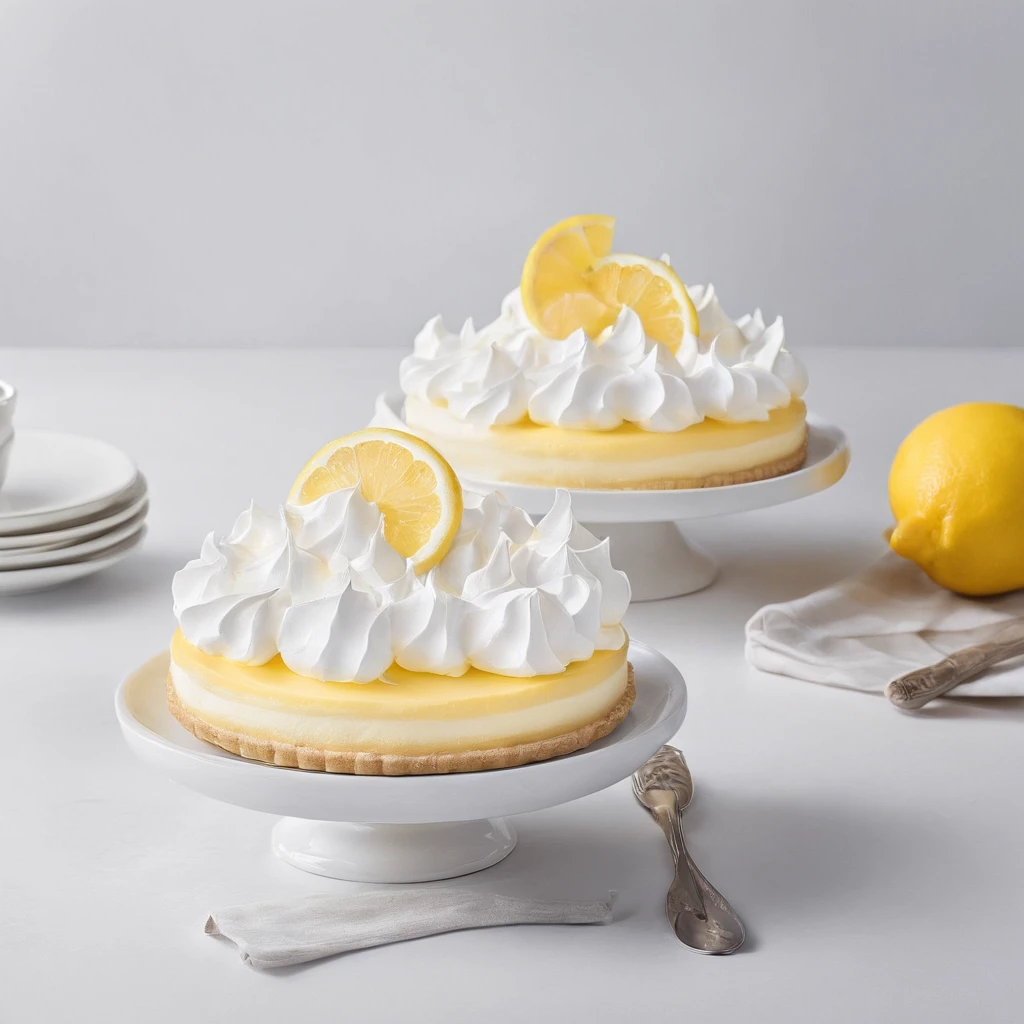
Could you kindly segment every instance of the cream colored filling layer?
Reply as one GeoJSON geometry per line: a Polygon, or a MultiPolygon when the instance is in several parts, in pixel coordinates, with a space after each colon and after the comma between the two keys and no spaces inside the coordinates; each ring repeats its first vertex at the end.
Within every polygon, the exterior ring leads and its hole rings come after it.
{"type": "Polygon", "coordinates": [[[454,418],[446,409],[407,397],[404,416],[408,428],[438,448],[460,473],[481,479],[548,485],[624,488],[641,482],[697,480],[754,469],[790,457],[803,446],[806,436],[806,406],[799,400],[771,413],[767,421],[755,423],[729,423],[707,420],[679,432],[657,433],[627,425],[611,431],[576,431],[524,423],[506,427],[482,428],[454,418]]]}
{"type": "Polygon", "coordinates": [[[625,650],[599,653],[587,661],[575,664],[558,676],[517,679],[489,676],[499,682],[489,690],[480,680],[397,672],[394,683],[326,683],[295,676],[273,662],[266,666],[246,666],[203,654],[178,636],[172,641],[170,678],[181,704],[206,723],[259,738],[329,750],[417,755],[492,748],[536,741],[567,733],[606,716],[626,691],[628,672],[625,650]]]}

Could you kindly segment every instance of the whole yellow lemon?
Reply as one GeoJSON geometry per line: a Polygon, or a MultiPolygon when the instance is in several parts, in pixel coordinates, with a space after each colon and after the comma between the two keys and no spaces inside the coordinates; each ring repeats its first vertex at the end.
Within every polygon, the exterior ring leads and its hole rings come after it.
{"type": "Polygon", "coordinates": [[[991,595],[1024,587],[1024,408],[999,403],[968,403],[937,412],[915,428],[899,447],[889,477],[889,499],[896,522],[889,544],[899,554],[917,563],[937,584],[966,595],[991,595]]]}

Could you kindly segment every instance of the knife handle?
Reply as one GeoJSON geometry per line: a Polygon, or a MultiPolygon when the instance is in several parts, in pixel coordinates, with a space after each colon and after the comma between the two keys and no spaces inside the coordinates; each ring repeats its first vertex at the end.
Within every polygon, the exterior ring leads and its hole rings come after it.
{"type": "Polygon", "coordinates": [[[935,664],[909,673],[889,683],[884,692],[895,706],[904,710],[916,710],[995,664],[1024,654],[1024,623],[1016,623],[999,634],[1001,639],[968,647],[954,653],[935,664]]]}

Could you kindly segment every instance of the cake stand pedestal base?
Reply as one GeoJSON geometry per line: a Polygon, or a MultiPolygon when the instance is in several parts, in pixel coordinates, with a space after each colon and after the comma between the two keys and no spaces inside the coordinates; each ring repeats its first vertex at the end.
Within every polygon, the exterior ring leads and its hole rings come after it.
{"type": "Polygon", "coordinates": [[[272,830],[273,851],[288,863],[303,870],[328,877],[360,882],[391,883],[423,882],[454,877],[478,871],[496,864],[511,853],[516,843],[516,832],[503,818],[421,824],[379,824],[324,821],[285,817],[272,830]]]}
{"type": "Polygon", "coordinates": [[[713,558],[695,543],[688,541],[673,522],[628,523],[587,523],[586,528],[599,538],[609,538],[615,566],[626,573],[631,583],[633,601],[657,600],[690,594],[708,587],[717,576],[718,568],[713,558]]]}

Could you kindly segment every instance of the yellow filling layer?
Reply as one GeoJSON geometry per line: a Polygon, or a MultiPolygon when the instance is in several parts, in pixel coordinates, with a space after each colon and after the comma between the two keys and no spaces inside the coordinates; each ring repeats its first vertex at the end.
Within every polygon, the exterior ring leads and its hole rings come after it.
{"type": "Polygon", "coordinates": [[[708,420],[674,433],[650,432],[628,424],[611,431],[570,430],[524,422],[509,426],[481,427],[455,419],[446,409],[408,397],[405,408],[406,426],[437,447],[462,475],[494,481],[591,488],[617,488],[658,484],[665,486],[701,486],[701,481],[747,473],[795,456],[806,441],[806,405],[797,399],[784,409],[774,410],[764,422],[732,423],[708,420]]]}
{"type": "Polygon", "coordinates": [[[690,453],[722,451],[750,445],[791,431],[806,420],[806,405],[796,398],[785,408],[773,410],[766,421],[737,423],[706,419],[683,430],[664,433],[644,430],[634,424],[624,424],[613,430],[574,430],[537,424],[527,420],[516,424],[483,429],[471,427],[469,432],[457,429],[461,424],[444,409],[408,397],[406,404],[406,419],[410,426],[419,426],[468,440],[470,436],[485,438],[491,447],[529,455],[590,460],[608,459],[626,461],[634,458],[655,459],[690,453]]]}
{"type": "Polygon", "coordinates": [[[250,666],[199,651],[177,630],[171,642],[171,663],[203,681],[205,688],[216,690],[240,702],[303,712],[314,715],[403,720],[478,718],[535,707],[581,694],[603,682],[625,664],[627,645],[615,651],[597,651],[589,660],[571,664],[562,674],[527,677],[509,677],[471,669],[461,677],[409,672],[394,664],[379,681],[364,684],[348,682],[325,682],[293,673],[278,657],[264,665],[250,666]]]}
{"type": "Polygon", "coordinates": [[[324,682],[296,675],[277,659],[263,666],[248,666],[199,652],[178,633],[172,641],[170,677],[180,703],[194,715],[212,725],[249,736],[318,749],[416,755],[497,748],[563,735],[605,717],[621,698],[627,686],[626,648],[599,653],[555,676],[513,678],[472,671],[458,678],[389,670],[384,680],[368,684],[324,682]]]}

